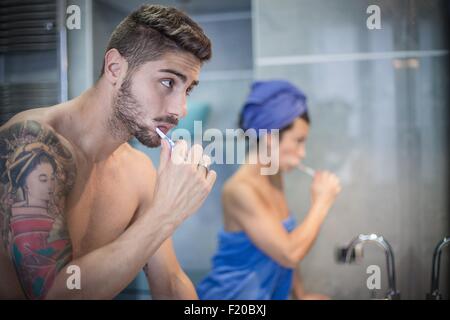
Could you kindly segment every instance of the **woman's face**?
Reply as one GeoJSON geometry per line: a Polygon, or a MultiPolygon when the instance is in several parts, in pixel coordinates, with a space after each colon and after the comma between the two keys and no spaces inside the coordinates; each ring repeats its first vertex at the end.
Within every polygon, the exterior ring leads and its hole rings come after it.
{"type": "Polygon", "coordinates": [[[309,124],[303,119],[297,118],[294,122],[291,128],[283,132],[281,139],[280,138],[279,153],[280,169],[283,171],[288,171],[298,166],[303,158],[306,156],[305,143],[308,135],[309,129],[309,124]]]}
{"type": "Polygon", "coordinates": [[[53,195],[55,188],[55,182],[54,171],[52,165],[48,163],[41,163],[36,166],[34,170],[30,173],[26,179],[26,185],[28,200],[45,201],[49,201],[53,195]]]}

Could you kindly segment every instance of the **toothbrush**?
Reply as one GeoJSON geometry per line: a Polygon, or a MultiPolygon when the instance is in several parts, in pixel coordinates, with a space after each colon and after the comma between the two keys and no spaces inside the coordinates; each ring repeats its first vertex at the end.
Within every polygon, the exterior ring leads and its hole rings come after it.
{"type": "Polygon", "coordinates": [[[158,135],[159,135],[161,139],[165,139],[169,144],[172,152],[173,147],[174,149],[175,143],[166,135],[157,127],[156,126],[156,131],[158,135]]]}
{"type": "Polygon", "coordinates": [[[315,170],[301,163],[298,167],[298,169],[312,177],[314,177],[315,173],[315,170]]]}

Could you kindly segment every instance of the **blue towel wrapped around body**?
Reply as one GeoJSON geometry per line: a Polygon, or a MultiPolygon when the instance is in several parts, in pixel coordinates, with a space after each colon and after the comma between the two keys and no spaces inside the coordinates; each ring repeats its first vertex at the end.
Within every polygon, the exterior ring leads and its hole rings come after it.
{"type": "MultiPolygon", "coordinates": [[[[212,259],[213,266],[211,272],[197,285],[197,292],[201,300],[284,300],[288,298],[292,283],[293,270],[282,266],[255,246],[245,232],[241,231],[237,232],[229,232],[221,230],[218,238],[219,242],[218,247],[218,251],[212,259]]],[[[282,222],[287,231],[290,232],[295,228],[295,219],[291,216],[282,222]]]]}

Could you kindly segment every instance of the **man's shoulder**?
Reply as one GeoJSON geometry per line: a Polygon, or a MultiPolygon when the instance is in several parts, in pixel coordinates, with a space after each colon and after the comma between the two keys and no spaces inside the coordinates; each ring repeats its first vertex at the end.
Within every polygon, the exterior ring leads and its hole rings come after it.
{"type": "Polygon", "coordinates": [[[24,125],[27,125],[32,126],[36,123],[40,124],[44,124],[44,123],[41,119],[33,117],[28,116],[27,112],[23,112],[18,114],[17,114],[5,123],[0,126],[0,133],[4,133],[5,132],[10,131],[14,128],[24,127],[24,125]]]}
{"type": "Polygon", "coordinates": [[[34,121],[43,124],[49,125],[48,122],[48,114],[51,109],[56,106],[53,106],[49,107],[45,107],[29,109],[18,113],[16,114],[4,124],[0,126],[0,130],[5,127],[8,127],[17,123],[20,123],[28,121],[34,121]]]}
{"type": "Polygon", "coordinates": [[[50,124],[49,118],[48,114],[52,107],[45,107],[39,108],[31,109],[18,113],[1,126],[0,127],[0,133],[11,128],[28,128],[36,130],[48,130],[55,134],[57,134],[53,127],[50,124]]]}
{"type": "Polygon", "coordinates": [[[143,152],[133,147],[128,143],[123,143],[121,147],[123,153],[134,167],[139,167],[139,169],[149,169],[153,170],[155,169],[152,161],[149,156],[148,156],[143,152]]]}
{"type": "Polygon", "coordinates": [[[131,174],[136,178],[141,179],[151,179],[156,176],[156,170],[152,161],[145,153],[133,147],[127,143],[121,144],[121,148],[122,160],[127,169],[127,171],[131,174]]]}
{"type": "Polygon", "coordinates": [[[64,187],[60,191],[65,194],[71,189],[74,183],[76,175],[76,163],[74,157],[73,150],[67,140],[57,134],[55,130],[47,123],[38,118],[21,115],[12,119],[0,128],[0,183],[9,185],[11,187],[17,187],[21,177],[25,174],[29,174],[33,170],[41,163],[48,163],[54,172],[60,179],[64,183],[64,187]]]}
{"type": "Polygon", "coordinates": [[[27,152],[31,150],[39,151],[39,153],[47,153],[51,156],[63,161],[65,165],[70,167],[75,165],[75,150],[71,143],[63,136],[55,130],[47,120],[45,116],[40,116],[39,113],[31,112],[24,112],[17,115],[0,127],[0,152],[19,152],[16,150],[22,150],[27,152]]]}
{"type": "Polygon", "coordinates": [[[157,172],[150,158],[143,152],[134,148],[127,143],[120,146],[121,155],[120,163],[127,177],[131,182],[132,188],[138,195],[141,202],[150,198],[149,193],[152,194],[156,182],[157,172]]]}
{"type": "Polygon", "coordinates": [[[14,140],[15,145],[9,145],[10,148],[16,146],[33,143],[39,143],[55,149],[58,153],[62,153],[66,157],[71,157],[74,153],[74,149],[71,143],[63,136],[55,130],[47,119],[47,117],[40,114],[34,110],[29,110],[18,114],[0,127],[0,134],[3,138],[3,140],[8,139],[8,141],[14,140]]]}

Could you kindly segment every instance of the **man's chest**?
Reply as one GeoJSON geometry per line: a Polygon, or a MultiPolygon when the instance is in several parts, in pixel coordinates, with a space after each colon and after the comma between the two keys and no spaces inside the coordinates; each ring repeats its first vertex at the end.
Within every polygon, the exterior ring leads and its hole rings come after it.
{"type": "Polygon", "coordinates": [[[70,198],[70,204],[67,213],[67,225],[71,238],[74,258],[88,253],[113,241],[120,236],[130,223],[138,207],[139,202],[138,191],[127,175],[122,172],[107,170],[108,171],[95,172],[78,180],[76,185],[70,198]]]}

